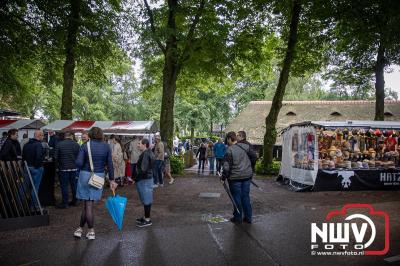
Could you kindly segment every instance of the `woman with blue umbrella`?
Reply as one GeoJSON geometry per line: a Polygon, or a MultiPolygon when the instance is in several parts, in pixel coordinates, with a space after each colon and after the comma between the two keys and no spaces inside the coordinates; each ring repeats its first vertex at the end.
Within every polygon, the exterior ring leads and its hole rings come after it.
{"type": "Polygon", "coordinates": [[[74,237],[81,238],[83,233],[83,229],[86,223],[89,229],[86,235],[86,239],[95,240],[93,206],[94,202],[100,200],[102,196],[103,189],[103,185],[95,187],[96,183],[104,183],[105,169],[106,165],[110,182],[110,189],[114,192],[118,184],[114,181],[114,175],[111,150],[108,144],[102,141],[104,137],[102,129],[94,126],[89,132],[89,136],[90,140],[86,143],[82,145],[76,161],[77,168],[80,169],[76,195],[77,199],[84,201],[79,227],[74,231],[74,237]]]}

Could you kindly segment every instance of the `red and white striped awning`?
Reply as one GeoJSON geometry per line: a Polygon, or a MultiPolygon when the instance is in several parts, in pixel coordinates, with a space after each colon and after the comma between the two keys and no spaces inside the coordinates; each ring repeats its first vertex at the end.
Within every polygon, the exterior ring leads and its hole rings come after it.
{"type": "Polygon", "coordinates": [[[42,126],[42,130],[51,131],[64,131],[68,130],[76,132],[81,132],[90,130],[93,127],[98,127],[102,129],[106,133],[112,134],[115,133],[126,133],[130,134],[137,133],[151,133],[157,131],[154,121],[84,121],[62,120],[57,120],[43,127],[42,126]]]}
{"type": "Polygon", "coordinates": [[[41,120],[34,120],[26,119],[22,119],[20,120],[0,120],[0,131],[7,131],[11,129],[19,129],[17,130],[24,129],[39,129],[45,125],[41,120]]]}

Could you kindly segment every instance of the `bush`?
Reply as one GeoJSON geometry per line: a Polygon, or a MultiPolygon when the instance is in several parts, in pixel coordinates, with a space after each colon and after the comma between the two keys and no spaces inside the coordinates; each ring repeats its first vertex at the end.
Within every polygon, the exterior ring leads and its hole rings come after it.
{"type": "Polygon", "coordinates": [[[220,137],[215,135],[211,135],[213,136],[210,136],[210,140],[215,143],[216,142],[220,139],[220,137]]]}
{"type": "Polygon", "coordinates": [[[269,165],[264,165],[262,162],[262,158],[260,158],[256,163],[255,170],[256,174],[265,175],[277,175],[279,174],[280,166],[280,162],[275,160],[269,165]]]}
{"type": "Polygon", "coordinates": [[[181,156],[173,155],[170,157],[171,173],[172,174],[182,174],[184,169],[184,162],[182,157],[181,156]]]}

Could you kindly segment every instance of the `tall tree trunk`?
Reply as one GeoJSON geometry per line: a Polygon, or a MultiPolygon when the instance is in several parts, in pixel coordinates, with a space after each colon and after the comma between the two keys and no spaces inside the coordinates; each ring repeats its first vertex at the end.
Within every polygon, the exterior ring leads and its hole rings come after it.
{"type": "Polygon", "coordinates": [[[166,46],[164,59],[163,78],[163,89],[161,110],[160,119],[160,130],[161,138],[165,141],[170,145],[172,144],[173,133],[174,125],[174,116],[173,118],[174,110],[174,98],[176,90],[176,83],[179,72],[179,68],[178,63],[179,57],[177,48],[176,31],[176,10],[178,5],[177,0],[168,0],[169,11],[167,24],[169,34],[166,41],[166,46]]]}
{"type": "Polygon", "coordinates": [[[269,113],[265,121],[266,128],[266,132],[264,136],[263,155],[263,164],[268,165],[272,163],[273,157],[273,148],[276,141],[277,134],[276,125],[277,119],[281,108],[286,86],[288,81],[290,69],[292,63],[294,58],[295,48],[297,41],[297,35],[299,20],[301,9],[301,5],[299,0],[294,0],[292,10],[290,26],[290,30],[288,40],[288,44],[282,69],[280,75],[279,80],[269,113]]]}
{"type": "Polygon", "coordinates": [[[383,121],[384,119],[384,103],[385,93],[384,89],[385,83],[384,78],[385,56],[385,49],[381,41],[378,51],[377,59],[375,69],[375,76],[376,80],[375,85],[375,93],[376,97],[375,110],[375,120],[379,121],[383,121]]]}
{"type": "Polygon", "coordinates": [[[81,0],[70,0],[71,12],[69,16],[67,39],[65,45],[66,59],[64,64],[63,83],[62,103],[61,108],[61,119],[72,119],[72,96],[74,76],[75,64],[75,50],[77,42],[77,38],[80,21],[80,10],[81,0]]]}
{"type": "Polygon", "coordinates": [[[194,142],[194,128],[192,125],[190,133],[191,143],[193,146],[194,142]]]}

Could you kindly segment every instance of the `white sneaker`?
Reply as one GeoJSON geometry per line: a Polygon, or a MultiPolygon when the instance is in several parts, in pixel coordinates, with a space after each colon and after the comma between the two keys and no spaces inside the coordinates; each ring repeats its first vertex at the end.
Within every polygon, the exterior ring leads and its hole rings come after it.
{"type": "Polygon", "coordinates": [[[153,187],[154,188],[158,188],[159,185],[158,184],[154,184],[153,187]]]}
{"type": "Polygon", "coordinates": [[[89,240],[95,240],[95,232],[94,231],[90,231],[86,234],[86,238],[89,240]]]}
{"type": "Polygon", "coordinates": [[[83,237],[82,236],[83,231],[81,227],[80,227],[76,229],[74,233],[74,237],[79,238],[83,237]]]}
{"type": "Polygon", "coordinates": [[[169,184],[173,184],[175,180],[174,179],[173,177],[169,182],[169,184]]]}

